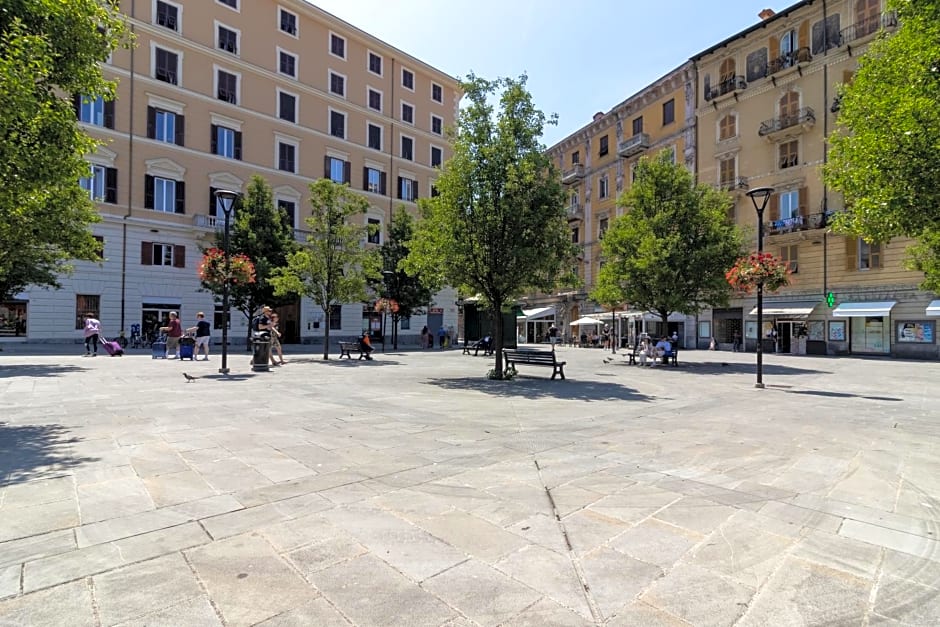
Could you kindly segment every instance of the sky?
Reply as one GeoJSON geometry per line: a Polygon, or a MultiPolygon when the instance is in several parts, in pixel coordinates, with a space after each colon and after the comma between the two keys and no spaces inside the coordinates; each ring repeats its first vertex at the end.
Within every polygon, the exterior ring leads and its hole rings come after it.
{"type": "Polygon", "coordinates": [[[759,22],[758,14],[764,7],[780,11],[797,0],[659,0],[651,3],[634,0],[334,0],[314,0],[315,5],[454,77],[464,77],[471,71],[482,78],[528,75],[528,86],[536,105],[547,114],[558,114],[558,126],[546,126],[542,142],[550,146],[588,123],[596,112],[607,111],[701,51],[759,22]]]}

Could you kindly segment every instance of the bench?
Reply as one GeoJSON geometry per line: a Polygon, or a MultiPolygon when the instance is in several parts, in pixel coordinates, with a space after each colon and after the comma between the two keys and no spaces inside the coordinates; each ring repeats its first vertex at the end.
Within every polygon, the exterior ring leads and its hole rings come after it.
{"type": "Polygon", "coordinates": [[[366,352],[362,350],[361,344],[357,341],[350,342],[348,341],[339,341],[340,353],[340,358],[341,360],[344,356],[351,359],[351,352],[359,352],[359,360],[366,359],[368,356],[366,352]]]}
{"type": "Polygon", "coordinates": [[[677,359],[679,350],[677,347],[673,347],[672,350],[664,352],[662,356],[662,364],[667,365],[677,366],[677,359]]]}
{"type": "Polygon", "coordinates": [[[553,367],[552,381],[558,374],[563,381],[565,378],[563,368],[566,362],[560,362],[556,360],[556,352],[550,351],[514,350],[504,349],[503,352],[507,370],[511,368],[515,369],[516,364],[524,364],[553,367]]]}
{"type": "Polygon", "coordinates": [[[472,342],[464,341],[463,354],[469,355],[471,350],[474,350],[474,356],[480,355],[479,354],[480,349],[484,351],[484,356],[492,355],[494,351],[492,339],[485,338],[472,342]]]}

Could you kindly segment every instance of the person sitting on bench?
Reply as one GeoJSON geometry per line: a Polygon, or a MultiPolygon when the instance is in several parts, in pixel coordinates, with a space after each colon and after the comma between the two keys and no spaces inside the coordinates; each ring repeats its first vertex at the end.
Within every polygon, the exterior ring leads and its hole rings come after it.
{"type": "Polygon", "coordinates": [[[363,333],[360,339],[360,349],[363,353],[367,360],[372,360],[371,353],[374,349],[371,345],[371,340],[367,331],[363,333]]]}
{"type": "Polygon", "coordinates": [[[667,336],[663,336],[657,343],[655,346],[655,353],[654,351],[655,358],[651,366],[656,366],[656,359],[662,358],[667,354],[671,354],[672,348],[671,344],[667,336]]]}

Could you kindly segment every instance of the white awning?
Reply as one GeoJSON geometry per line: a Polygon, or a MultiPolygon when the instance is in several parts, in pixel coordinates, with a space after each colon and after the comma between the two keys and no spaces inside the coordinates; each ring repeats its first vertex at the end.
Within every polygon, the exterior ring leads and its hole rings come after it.
{"type": "MultiPolygon", "coordinates": [[[[687,315],[677,312],[673,312],[668,315],[667,322],[685,322],[687,315]]],[[[661,318],[658,314],[650,312],[645,312],[642,316],[645,321],[652,322],[661,322],[661,318]]]]}
{"type": "Polygon", "coordinates": [[[892,308],[896,305],[896,301],[880,301],[876,302],[868,302],[842,303],[831,312],[834,317],[881,317],[889,315],[892,308]]]}
{"type": "Polygon", "coordinates": [[[596,325],[603,324],[603,322],[594,318],[587,317],[583,317],[579,319],[570,323],[570,326],[589,325],[596,325]]]}
{"type": "Polygon", "coordinates": [[[522,310],[522,315],[517,316],[517,320],[529,320],[543,318],[549,316],[554,316],[555,311],[554,307],[548,306],[550,307],[545,307],[526,310],[522,310]]]}
{"type": "MultiPolygon", "coordinates": [[[[764,315],[781,317],[786,316],[804,318],[811,314],[814,309],[819,303],[818,301],[792,302],[774,302],[764,303],[763,310],[764,315]]],[[[750,311],[749,316],[757,316],[757,309],[756,307],[750,311]]]]}
{"type": "Polygon", "coordinates": [[[940,316],[940,300],[934,300],[929,303],[926,309],[926,316],[940,316]]]}

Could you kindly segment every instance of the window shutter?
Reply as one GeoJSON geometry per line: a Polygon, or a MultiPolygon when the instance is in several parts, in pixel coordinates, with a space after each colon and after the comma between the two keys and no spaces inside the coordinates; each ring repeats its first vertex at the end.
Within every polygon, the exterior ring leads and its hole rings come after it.
{"type": "Polygon", "coordinates": [[[380,195],[386,195],[387,191],[387,177],[386,172],[380,172],[380,195]]]}
{"type": "Polygon", "coordinates": [[[242,160],[242,131],[234,131],[234,151],[233,153],[236,160],[242,160]]]}
{"type": "Polygon", "coordinates": [[[808,48],[810,44],[809,39],[809,22],[805,21],[800,24],[798,31],[798,47],[802,49],[803,48],[808,48]]]}
{"type": "Polygon", "coordinates": [[[330,170],[330,157],[325,155],[324,160],[324,178],[330,178],[331,173],[330,170]]]}
{"type": "Polygon", "coordinates": [[[809,210],[808,187],[804,187],[799,188],[799,198],[798,200],[799,204],[798,208],[799,212],[799,215],[805,218],[809,216],[809,210]]]}
{"type": "Polygon", "coordinates": [[[854,74],[854,72],[850,70],[843,70],[842,84],[848,84],[852,82],[854,74]]]}
{"type": "Polygon", "coordinates": [[[850,271],[854,271],[858,270],[858,238],[854,236],[847,236],[845,240],[846,270],[850,271]]]}
{"type": "Polygon", "coordinates": [[[184,146],[184,139],[185,131],[184,133],[185,123],[185,116],[181,115],[176,115],[176,122],[175,143],[180,146],[184,146]]]}
{"type": "Polygon", "coordinates": [[[147,137],[151,139],[155,139],[155,133],[156,111],[154,107],[147,106],[147,137]]]}
{"type": "Polygon", "coordinates": [[[344,184],[351,184],[351,162],[345,161],[344,164],[344,184]]]}
{"type": "Polygon", "coordinates": [[[764,215],[767,220],[775,220],[780,217],[779,202],[779,194],[771,194],[769,206],[769,216],[764,215]]]}
{"type": "Polygon", "coordinates": [[[181,214],[185,213],[185,183],[182,181],[178,181],[175,183],[176,199],[176,203],[175,212],[181,214]]]}
{"type": "Polygon", "coordinates": [[[153,242],[143,241],[141,243],[141,265],[153,265],[153,242]]]}
{"type": "Polygon", "coordinates": [[[211,145],[211,154],[218,154],[218,125],[211,125],[210,128],[211,137],[210,141],[211,145]]]}
{"type": "Polygon", "coordinates": [[[105,169],[105,202],[115,204],[117,203],[117,169],[109,167],[105,169]]]}
{"type": "Polygon", "coordinates": [[[398,196],[397,194],[398,199],[404,199],[402,192],[403,190],[403,177],[399,176],[398,179],[397,192],[398,196]]]}
{"type": "Polygon", "coordinates": [[[185,246],[179,245],[174,245],[173,260],[173,266],[177,268],[185,268],[185,246]]]}
{"type": "Polygon", "coordinates": [[[884,260],[886,243],[881,243],[877,245],[877,252],[873,256],[873,267],[881,269],[884,268],[884,260]]]}
{"type": "Polygon", "coordinates": [[[780,45],[779,38],[775,36],[771,36],[769,39],[769,57],[771,61],[777,58],[780,54],[780,45]]]}
{"type": "Polygon", "coordinates": [[[145,175],[145,208],[152,209],[154,208],[154,177],[150,175],[145,175]]]}
{"type": "Polygon", "coordinates": [[[115,129],[115,104],[113,100],[104,102],[104,109],[103,122],[105,127],[111,129],[115,129]]]}
{"type": "Polygon", "coordinates": [[[216,192],[218,188],[210,187],[209,190],[209,216],[216,216],[217,212],[217,201],[216,192]]]}

